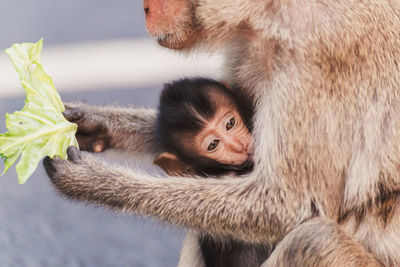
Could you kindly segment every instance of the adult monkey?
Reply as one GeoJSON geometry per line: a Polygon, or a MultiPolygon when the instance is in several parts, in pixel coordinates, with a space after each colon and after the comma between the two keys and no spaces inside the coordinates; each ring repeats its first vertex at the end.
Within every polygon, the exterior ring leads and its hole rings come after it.
{"type": "MultiPolygon", "coordinates": [[[[107,205],[113,208],[152,216],[217,236],[225,236],[255,244],[270,244],[276,247],[264,266],[298,266],[379,265],[400,266],[400,98],[398,94],[400,47],[400,5],[398,1],[367,0],[363,1],[344,0],[340,1],[215,0],[149,0],[144,3],[148,31],[164,46],[176,49],[189,49],[201,43],[214,49],[224,45],[228,50],[228,69],[230,80],[256,99],[253,136],[255,143],[255,170],[245,179],[204,180],[187,178],[158,180],[135,171],[112,167],[86,153],[80,153],[75,149],[69,149],[69,161],[58,159],[44,161],[46,169],[56,187],[65,194],[73,198],[107,205]]],[[[86,106],[80,106],[67,110],[67,117],[78,121],[82,130],[98,130],[98,136],[82,139],[83,148],[96,145],[151,152],[158,149],[153,143],[154,111],[97,108],[86,106]]]]}

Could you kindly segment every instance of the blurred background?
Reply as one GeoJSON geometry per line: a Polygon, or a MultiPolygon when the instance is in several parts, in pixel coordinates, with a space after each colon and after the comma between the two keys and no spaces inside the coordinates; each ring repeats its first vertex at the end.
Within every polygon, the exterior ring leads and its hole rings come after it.
{"type": "MultiPolygon", "coordinates": [[[[43,65],[47,73],[53,77],[56,87],[64,101],[81,101],[93,104],[114,104],[156,108],[162,84],[177,78],[189,76],[203,76],[221,78],[221,55],[194,54],[189,57],[161,48],[146,34],[141,1],[123,0],[114,1],[76,0],[1,0],[0,19],[0,132],[5,132],[4,115],[20,109],[24,106],[24,92],[10,61],[3,51],[15,42],[35,42],[44,37],[43,65]]],[[[87,206],[82,203],[72,202],[60,196],[51,185],[41,164],[32,177],[23,185],[18,184],[14,166],[0,180],[0,266],[176,266],[185,231],[150,219],[112,213],[101,207],[87,206]]],[[[127,157],[121,164],[138,164],[151,171],[159,171],[148,163],[139,162],[127,157]]]]}

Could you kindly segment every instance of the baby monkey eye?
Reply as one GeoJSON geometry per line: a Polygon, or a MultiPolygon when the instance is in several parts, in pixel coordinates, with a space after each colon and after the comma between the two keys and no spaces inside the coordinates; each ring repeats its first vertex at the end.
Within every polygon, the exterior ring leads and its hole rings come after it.
{"type": "Polygon", "coordinates": [[[212,151],[216,149],[219,143],[219,140],[218,139],[214,139],[209,145],[207,149],[208,151],[212,151]]]}
{"type": "Polygon", "coordinates": [[[228,122],[226,125],[226,130],[229,130],[234,127],[236,122],[234,117],[232,117],[228,122]]]}

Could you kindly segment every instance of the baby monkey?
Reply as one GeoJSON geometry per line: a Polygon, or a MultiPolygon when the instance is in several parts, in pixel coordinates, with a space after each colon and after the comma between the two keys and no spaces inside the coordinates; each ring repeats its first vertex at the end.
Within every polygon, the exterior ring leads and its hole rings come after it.
{"type": "Polygon", "coordinates": [[[160,97],[159,109],[157,120],[157,139],[164,152],[153,162],[163,168],[167,173],[175,175],[186,174],[194,174],[202,176],[212,176],[216,177],[223,174],[243,174],[251,171],[253,164],[251,154],[252,154],[251,123],[252,108],[249,101],[241,96],[235,94],[227,85],[210,79],[200,78],[178,80],[165,85],[160,97]]]}

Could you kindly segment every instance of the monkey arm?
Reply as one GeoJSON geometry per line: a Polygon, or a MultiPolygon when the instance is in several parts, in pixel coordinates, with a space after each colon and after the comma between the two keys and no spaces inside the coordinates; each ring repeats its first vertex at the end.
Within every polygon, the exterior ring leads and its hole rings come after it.
{"type": "Polygon", "coordinates": [[[281,195],[278,186],[257,186],[255,177],[248,177],[241,179],[228,179],[224,180],[193,178],[171,178],[159,179],[124,168],[109,166],[89,153],[80,153],[78,149],[70,147],[68,151],[69,161],[58,158],[53,159],[45,158],[44,165],[46,170],[54,185],[63,193],[71,198],[109,206],[114,209],[155,217],[170,222],[174,224],[206,231],[211,235],[222,236],[230,236],[237,239],[254,243],[261,242],[274,242],[282,238],[285,233],[297,223],[305,219],[310,214],[299,208],[300,203],[298,194],[296,203],[287,203],[285,199],[295,199],[288,196],[289,192],[281,195]]]}
{"type": "Polygon", "coordinates": [[[78,103],[67,103],[64,116],[70,121],[78,124],[77,138],[81,149],[96,152],[100,152],[108,148],[115,148],[127,150],[140,153],[153,153],[157,151],[154,133],[155,133],[156,110],[152,109],[138,108],[128,108],[109,106],[94,106],[78,103]]]}

